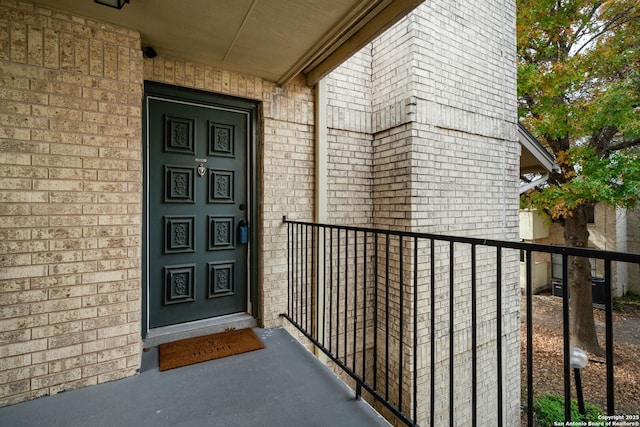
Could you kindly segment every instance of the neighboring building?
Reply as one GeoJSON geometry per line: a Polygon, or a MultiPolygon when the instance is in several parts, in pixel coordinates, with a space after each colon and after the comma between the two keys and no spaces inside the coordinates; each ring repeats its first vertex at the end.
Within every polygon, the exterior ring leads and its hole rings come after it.
{"type": "MultiPolygon", "coordinates": [[[[602,250],[640,253],[640,209],[613,209],[601,203],[594,206],[588,223],[589,235],[589,247],[602,250]]],[[[523,149],[520,170],[528,178],[521,181],[520,192],[521,194],[546,180],[550,172],[556,167],[554,159],[549,153],[523,125],[519,124],[518,135],[523,149]]],[[[542,244],[565,245],[563,229],[561,225],[539,215],[534,211],[523,209],[520,213],[520,236],[522,240],[542,244]]],[[[551,289],[553,282],[560,282],[562,278],[561,256],[550,256],[546,254],[535,254],[533,272],[533,293],[551,289]]],[[[613,293],[618,296],[630,293],[640,294],[640,272],[637,266],[630,266],[623,263],[614,263],[612,267],[613,293]]],[[[604,264],[592,262],[592,277],[604,277],[604,264]]],[[[525,284],[525,263],[521,262],[521,286],[525,284]]]]}
{"type": "MultiPolygon", "coordinates": [[[[133,0],[120,11],[85,2],[47,0],[37,3],[15,0],[0,4],[0,236],[0,404],[5,405],[132,375],[139,369],[142,348],[175,338],[179,333],[204,334],[215,328],[243,325],[279,326],[286,303],[286,233],[281,224],[283,214],[292,219],[508,240],[518,240],[518,183],[520,152],[516,131],[515,0],[426,2],[406,16],[419,2],[326,2],[327,9],[273,10],[279,2],[215,2],[219,26],[204,20],[186,29],[155,21],[143,0],[133,0]],[[241,219],[249,221],[249,245],[233,237],[241,219]],[[208,57],[199,44],[202,31],[212,31],[213,49],[208,57]],[[153,46],[159,55],[142,56],[142,44],[153,46]]],[[[504,402],[507,425],[520,423],[518,254],[505,254],[503,304],[504,402]]],[[[484,300],[483,323],[495,322],[495,282],[478,278],[484,300]]],[[[183,3],[153,2],[153,13],[171,20],[183,3]]],[[[491,389],[495,370],[486,362],[479,373],[483,389],[491,389]]],[[[465,420],[468,397],[462,393],[447,398],[465,420]]],[[[462,333],[455,354],[459,361],[468,357],[471,343],[462,333]]],[[[495,410],[480,415],[479,425],[495,425],[495,410]]],[[[468,307],[460,300],[460,324],[468,324],[468,307]]],[[[495,360],[495,354],[485,350],[479,360],[495,360]]],[[[460,375],[455,382],[470,385],[470,375],[460,375]]],[[[496,406],[495,397],[486,397],[485,407],[496,406]]],[[[478,342],[492,341],[489,328],[478,342]]],[[[427,373],[425,358],[419,378],[427,373]]],[[[424,404],[418,419],[427,418],[424,404]]]]}
{"type": "MultiPolygon", "coordinates": [[[[612,208],[601,203],[595,205],[588,225],[589,235],[589,247],[603,250],[625,252],[640,253],[640,209],[629,210],[612,208]]],[[[640,273],[638,266],[621,263],[613,263],[612,267],[613,295],[618,297],[629,293],[640,294],[640,273]]],[[[547,256],[536,257],[535,290],[539,291],[551,289],[552,283],[562,281],[561,257],[547,256]]],[[[563,227],[558,223],[553,223],[548,220],[538,219],[538,229],[543,230],[535,239],[525,239],[539,244],[565,245],[563,227]]],[[[604,262],[592,262],[592,276],[598,278],[604,277],[604,262]]],[[[527,212],[520,215],[529,215],[527,212]]]]}
{"type": "MultiPolygon", "coordinates": [[[[617,250],[634,253],[640,253],[640,206],[630,210],[616,212],[617,250]]],[[[640,295],[640,266],[636,265],[634,266],[628,265],[625,267],[618,266],[618,279],[620,283],[626,283],[627,287],[617,290],[625,294],[630,292],[636,295],[640,295]],[[623,279],[626,274],[626,280],[623,279]]]]}
{"type": "MultiPolygon", "coordinates": [[[[518,139],[523,149],[520,161],[520,182],[519,193],[522,194],[538,185],[543,184],[548,179],[549,175],[557,166],[554,158],[540,142],[527,130],[525,126],[518,123],[518,139]]],[[[537,211],[525,209],[520,211],[519,219],[520,227],[520,238],[524,241],[536,241],[549,237],[549,221],[541,216],[537,211]]],[[[534,294],[550,288],[548,254],[533,253],[534,264],[532,268],[532,290],[534,294]]],[[[523,290],[526,285],[526,265],[525,260],[521,258],[520,269],[520,283],[523,290]]]]}

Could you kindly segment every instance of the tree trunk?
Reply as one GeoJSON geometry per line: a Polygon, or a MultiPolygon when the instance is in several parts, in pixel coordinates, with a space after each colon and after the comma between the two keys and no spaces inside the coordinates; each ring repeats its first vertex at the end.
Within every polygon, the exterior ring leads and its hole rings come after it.
{"type": "MultiPolygon", "coordinates": [[[[600,346],[597,339],[592,303],[592,285],[591,268],[588,258],[574,257],[568,257],[568,280],[570,300],[570,319],[571,345],[578,347],[596,356],[603,356],[604,352],[600,346]]],[[[564,227],[565,245],[572,247],[587,247],[588,238],[587,215],[586,206],[582,205],[573,211],[571,216],[566,216],[564,227]]]]}

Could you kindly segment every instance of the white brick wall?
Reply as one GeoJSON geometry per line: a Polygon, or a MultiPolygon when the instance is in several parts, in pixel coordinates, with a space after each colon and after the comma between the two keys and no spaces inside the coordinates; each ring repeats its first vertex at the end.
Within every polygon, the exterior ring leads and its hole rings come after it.
{"type": "Polygon", "coordinates": [[[373,202],[371,195],[373,182],[372,177],[373,160],[371,126],[371,47],[367,46],[327,77],[327,92],[328,103],[327,107],[328,183],[328,215],[332,223],[361,226],[372,226],[373,202]]]}

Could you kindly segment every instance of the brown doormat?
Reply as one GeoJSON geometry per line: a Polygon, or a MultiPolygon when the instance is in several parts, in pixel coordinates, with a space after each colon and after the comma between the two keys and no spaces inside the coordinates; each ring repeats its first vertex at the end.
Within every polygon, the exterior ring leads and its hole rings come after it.
{"type": "Polygon", "coordinates": [[[220,333],[199,337],[185,339],[169,343],[159,345],[159,359],[160,371],[162,371],[229,356],[264,348],[263,344],[260,340],[250,328],[238,330],[228,330],[220,333]]]}

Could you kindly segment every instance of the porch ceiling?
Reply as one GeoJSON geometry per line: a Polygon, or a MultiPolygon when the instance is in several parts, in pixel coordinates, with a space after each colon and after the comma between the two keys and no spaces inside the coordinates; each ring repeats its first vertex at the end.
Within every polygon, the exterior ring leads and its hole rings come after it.
{"type": "Polygon", "coordinates": [[[120,10],[99,5],[92,0],[35,0],[42,5],[137,30],[142,34],[143,46],[151,46],[160,54],[198,62],[229,70],[256,76],[284,85],[301,72],[306,75],[309,84],[313,84],[379,34],[420,4],[422,0],[193,0],[186,1],[166,0],[132,0],[120,10]]]}

